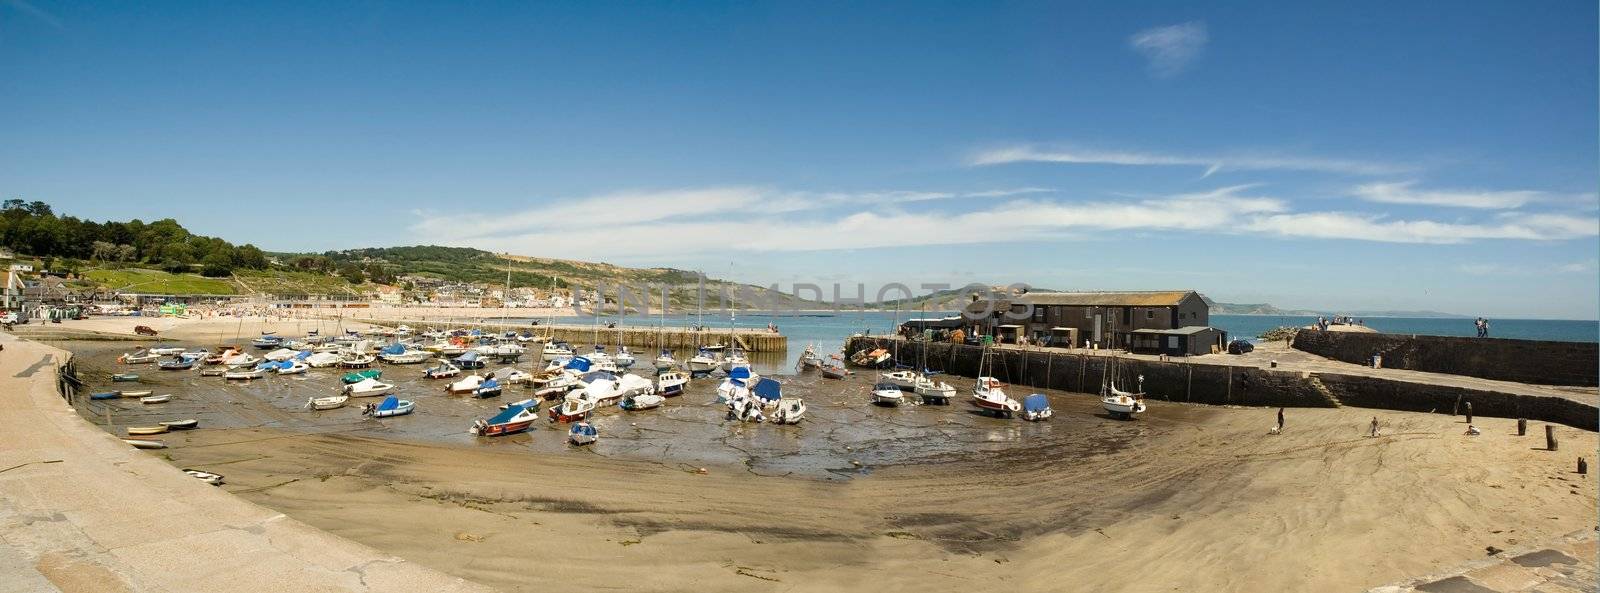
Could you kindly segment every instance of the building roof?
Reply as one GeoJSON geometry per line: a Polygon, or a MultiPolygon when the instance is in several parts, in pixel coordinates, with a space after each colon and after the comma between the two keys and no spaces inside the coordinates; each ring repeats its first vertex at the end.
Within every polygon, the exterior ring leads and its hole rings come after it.
{"type": "Polygon", "coordinates": [[[1039,305],[1115,306],[1177,306],[1192,295],[1198,296],[1194,290],[1180,291],[1096,292],[1030,292],[1015,299],[1018,303],[1023,302],[1039,305]]]}
{"type": "Polygon", "coordinates": [[[1171,329],[1142,329],[1134,330],[1130,333],[1139,334],[1176,335],[1191,335],[1207,331],[1221,331],[1208,326],[1186,326],[1181,328],[1171,329]]]}

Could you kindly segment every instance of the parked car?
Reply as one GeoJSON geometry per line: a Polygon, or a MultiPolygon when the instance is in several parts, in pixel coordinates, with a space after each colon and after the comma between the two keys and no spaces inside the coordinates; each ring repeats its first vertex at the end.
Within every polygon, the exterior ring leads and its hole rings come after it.
{"type": "Polygon", "coordinates": [[[134,328],[135,333],[139,335],[150,336],[156,336],[158,332],[154,329],[143,325],[139,325],[134,328]]]}
{"type": "Polygon", "coordinates": [[[1228,353],[1238,355],[1252,352],[1254,348],[1253,344],[1247,340],[1243,339],[1237,339],[1230,342],[1227,347],[1228,353]]]}

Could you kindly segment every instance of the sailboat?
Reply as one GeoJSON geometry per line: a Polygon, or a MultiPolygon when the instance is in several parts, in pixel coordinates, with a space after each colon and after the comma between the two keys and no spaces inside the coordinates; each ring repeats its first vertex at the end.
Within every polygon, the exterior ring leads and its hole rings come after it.
{"type": "Polygon", "coordinates": [[[657,344],[660,348],[660,355],[654,359],[654,365],[658,373],[675,370],[677,362],[673,356],[672,351],[664,346],[664,321],[668,300],[667,288],[663,285],[662,296],[662,310],[658,324],[657,344]]]}
{"type": "Polygon", "coordinates": [[[920,343],[918,366],[922,370],[917,376],[912,389],[921,399],[923,404],[942,405],[947,405],[950,398],[955,395],[955,388],[946,382],[938,381],[933,378],[937,373],[929,369],[927,363],[927,357],[930,341],[925,339],[920,343]]]}
{"type": "Polygon", "coordinates": [[[986,363],[992,373],[992,356],[990,347],[985,345],[979,367],[979,376],[973,390],[972,404],[985,411],[994,413],[1002,417],[1008,417],[1021,410],[1021,404],[1007,395],[1003,389],[1004,384],[994,377],[983,375],[986,363]]]}
{"type": "Polygon", "coordinates": [[[1117,386],[1117,376],[1120,370],[1120,365],[1108,364],[1109,378],[1103,373],[1102,390],[1102,406],[1113,418],[1122,419],[1130,419],[1146,410],[1146,406],[1143,400],[1145,394],[1141,388],[1144,378],[1141,374],[1137,379],[1139,386],[1139,392],[1128,392],[1120,390],[1117,386]]]}

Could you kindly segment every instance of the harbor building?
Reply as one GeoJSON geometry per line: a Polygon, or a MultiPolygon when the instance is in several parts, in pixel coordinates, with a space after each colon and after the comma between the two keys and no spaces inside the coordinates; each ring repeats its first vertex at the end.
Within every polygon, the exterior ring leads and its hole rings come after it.
{"type": "Polygon", "coordinates": [[[1197,292],[1192,290],[1104,292],[1030,292],[993,299],[977,299],[967,305],[966,318],[972,335],[992,335],[1000,343],[1017,343],[1021,337],[1031,344],[1071,348],[1090,347],[1182,356],[1213,353],[1213,347],[1226,346],[1226,333],[1209,326],[1209,306],[1197,292]]]}

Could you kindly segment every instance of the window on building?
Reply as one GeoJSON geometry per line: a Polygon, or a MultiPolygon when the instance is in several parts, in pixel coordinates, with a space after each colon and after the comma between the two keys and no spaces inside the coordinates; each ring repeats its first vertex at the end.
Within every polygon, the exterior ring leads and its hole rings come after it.
{"type": "Polygon", "coordinates": [[[1154,315],[1154,310],[1152,309],[1147,309],[1146,312],[1146,319],[1149,320],[1153,319],[1154,315]]]}
{"type": "Polygon", "coordinates": [[[1045,322],[1045,307],[1041,306],[1035,306],[1033,310],[1033,320],[1036,322],[1045,322]]]}

